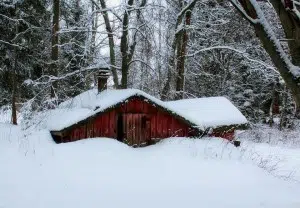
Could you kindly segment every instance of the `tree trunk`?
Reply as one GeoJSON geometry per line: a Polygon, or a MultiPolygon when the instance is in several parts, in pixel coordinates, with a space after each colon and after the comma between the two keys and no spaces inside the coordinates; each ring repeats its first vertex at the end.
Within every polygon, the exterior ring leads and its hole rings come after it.
{"type": "Polygon", "coordinates": [[[283,59],[278,52],[276,47],[272,41],[268,36],[263,27],[259,24],[255,25],[255,31],[262,43],[264,47],[270,56],[274,64],[280,73],[280,74],[284,80],[288,88],[290,89],[296,103],[296,108],[299,113],[300,105],[300,80],[295,78],[289,71],[289,66],[285,63],[283,59]]]}
{"type": "MultiPolygon", "coordinates": [[[[180,55],[178,56],[177,57],[177,70],[178,76],[177,74],[176,88],[175,100],[183,99],[184,97],[184,92],[185,72],[185,57],[187,48],[188,38],[188,33],[186,28],[183,29],[182,39],[181,43],[178,45],[180,45],[177,52],[180,55]]],[[[191,10],[190,10],[186,12],[185,22],[185,26],[189,26],[191,22],[191,10]]]]}
{"type": "MultiPolygon", "coordinates": [[[[132,43],[129,47],[129,51],[128,58],[127,63],[128,61],[128,65],[130,65],[131,62],[135,51],[135,48],[137,44],[137,30],[133,36],[133,40],[132,43]]],[[[136,15],[136,19],[137,23],[140,23],[141,11],[142,10],[138,9],[136,13],[137,13],[136,15]]],[[[141,4],[139,5],[139,9],[140,8],[144,7],[146,4],[147,0],[142,0],[141,4]]],[[[142,29],[141,27],[140,29],[142,29]]],[[[127,67],[129,68],[129,66],[127,67]]]]}
{"type": "Polygon", "coordinates": [[[156,61],[156,66],[158,73],[159,90],[160,88],[161,90],[163,85],[160,84],[164,83],[162,81],[162,56],[161,58],[162,50],[162,46],[161,48],[162,42],[162,21],[161,23],[162,15],[162,11],[161,6],[162,4],[160,0],[159,3],[159,11],[158,18],[159,22],[158,23],[158,54],[156,51],[156,57],[155,55],[156,61]]]}
{"type": "Polygon", "coordinates": [[[100,0],[100,2],[101,6],[104,11],[102,13],[104,20],[108,37],[109,42],[110,58],[111,69],[113,77],[114,85],[115,83],[115,88],[119,88],[119,82],[116,65],[115,51],[115,47],[113,33],[110,22],[108,14],[106,10],[106,4],[105,0],[100,0]]]}
{"type": "MultiPolygon", "coordinates": [[[[53,13],[52,32],[52,41],[51,54],[51,58],[52,62],[50,68],[51,66],[51,75],[56,76],[58,75],[58,69],[57,71],[58,65],[58,55],[59,51],[58,47],[59,41],[58,35],[59,27],[60,4],[60,0],[53,0],[53,13]]],[[[51,88],[51,97],[54,98],[55,96],[55,90],[57,87],[57,83],[55,82],[53,82],[51,88]]]]}
{"type": "Polygon", "coordinates": [[[122,30],[123,30],[121,38],[121,45],[120,49],[122,57],[122,63],[121,67],[122,71],[121,88],[124,89],[126,89],[128,85],[128,80],[129,66],[129,62],[128,43],[128,28],[130,12],[131,7],[133,4],[134,0],[128,0],[126,11],[124,13],[122,25],[122,30]]]}
{"type": "MultiPolygon", "coordinates": [[[[90,52],[89,59],[88,58],[89,65],[93,63],[95,54],[96,41],[96,37],[98,25],[98,13],[95,13],[95,16],[93,18],[92,35],[91,40],[90,52]]],[[[93,2],[92,4],[92,13],[93,13],[95,9],[95,5],[93,2]]]]}
{"type": "Polygon", "coordinates": [[[269,109],[269,123],[270,127],[272,127],[274,123],[274,114],[279,114],[279,109],[276,108],[279,108],[279,94],[278,90],[279,86],[279,80],[273,84],[273,88],[272,92],[271,103],[269,109]]]}
{"type": "MultiPolygon", "coordinates": [[[[168,65],[167,79],[164,86],[162,90],[161,97],[162,100],[166,100],[169,98],[169,94],[171,89],[171,83],[173,78],[173,72],[175,64],[175,55],[178,54],[178,50],[182,51],[182,45],[185,45],[179,43],[182,42],[183,36],[183,31],[182,29],[178,31],[179,26],[182,22],[184,17],[185,17],[186,13],[191,12],[193,9],[198,0],[194,0],[189,3],[188,5],[184,5],[182,0],[179,1],[180,6],[182,9],[178,15],[176,22],[175,29],[175,34],[171,47],[171,54],[169,58],[168,65]],[[180,48],[177,47],[180,46],[180,48]]],[[[182,79],[182,80],[184,84],[184,79],[182,79]]],[[[182,74],[184,75],[184,71],[182,74]]],[[[182,71],[182,66],[181,69],[182,71]]]]}
{"type": "Polygon", "coordinates": [[[292,11],[286,9],[282,2],[277,0],[273,0],[269,1],[271,2],[274,8],[278,15],[285,33],[289,48],[290,54],[292,58],[292,63],[297,66],[300,66],[300,20],[296,17],[295,16],[292,11]]]}
{"type": "MultiPolygon", "coordinates": [[[[16,94],[17,88],[16,75],[17,67],[17,63],[18,55],[17,46],[15,46],[14,49],[14,53],[15,57],[13,70],[12,75],[12,115],[11,120],[14,125],[17,125],[17,113],[16,102],[16,98],[17,92],[16,94]]],[[[17,21],[16,24],[16,36],[19,32],[19,26],[17,21]]],[[[16,7],[16,15],[17,13],[17,5],[16,7]]]]}
{"type": "MultiPolygon", "coordinates": [[[[167,69],[167,78],[164,86],[162,90],[161,97],[162,100],[166,100],[169,99],[169,95],[171,87],[172,77],[173,77],[172,73],[174,69],[175,65],[175,55],[177,50],[177,46],[178,46],[180,41],[181,41],[182,32],[180,31],[179,31],[177,32],[176,32],[172,43],[171,46],[171,53],[169,57],[167,69]]],[[[182,21],[182,16],[178,16],[176,23],[175,31],[177,31],[177,30],[182,21]]]]}
{"type": "Polygon", "coordinates": [[[283,130],[284,127],[285,129],[288,125],[287,108],[288,104],[287,105],[288,101],[288,92],[286,88],[287,87],[285,87],[282,94],[283,94],[282,97],[283,95],[282,104],[282,108],[280,118],[280,127],[279,125],[280,130],[283,130]]]}
{"type": "MultiPolygon", "coordinates": [[[[294,98],[296,105],[296,116],[300,117],[300,79],[294,76],[291,72],[289,64],[286,59],[286,57],[281,56],[287,54],[282,54],[279,52],[284,50],[276,43],[274,39],[275,37],[271,38],[267,27],[259,22],[254,23],[250,21],[254,28],[257,36],[260,40],[267,53],[268,53],[273,63],[279,72],[284,81],[286,85],[290,90],[294,98]]],[[[250,1],[244,0],[239,0],[239,1],[243,8],[247,13],[247,15],[255,19],[258,17],[256,9],[253,6],[250,1]]],[[[237,8],[246,20],[249,20],[243,13],[239,8],[238,9],[234,3],[232,4],[237,8]]]]}

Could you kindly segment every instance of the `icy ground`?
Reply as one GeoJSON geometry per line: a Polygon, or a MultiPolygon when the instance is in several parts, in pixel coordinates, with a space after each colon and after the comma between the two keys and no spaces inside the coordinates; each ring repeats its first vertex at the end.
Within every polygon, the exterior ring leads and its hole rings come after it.
{"type": "Polygon", "coordinates": [[[53,143],[48,132],[44,131],[39,131],[23,137],[23,132],[17,127],[0,123],[0,208],[7,208],[72,208],[97,208],[101,207],[110,208],[180,208],[206,207],[213,208],[234,207],[252,208],[261,207],[280,208],[285,207],[294,208],[300,208],[300,149],[292,149],[267,145],[244,142],[241,148],[237,149],[223,140],[217,138],[198,140],[179,138],[168,139],[150,147],[135,149],[129,147],[112,139],[102,138],[83,140],[77,142],[57,145],[53,143]]]}

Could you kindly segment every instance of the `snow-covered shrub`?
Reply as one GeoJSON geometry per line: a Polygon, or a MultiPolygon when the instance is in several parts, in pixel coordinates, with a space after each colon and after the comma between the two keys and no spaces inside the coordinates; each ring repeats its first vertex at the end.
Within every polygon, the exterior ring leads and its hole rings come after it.
{"type": "Polygon", "coordinates": [[[11,115],[11,108],[8,106],[2,106],[4,107],[0,107],[0,122],[7,123],[11,122],[10,121],[11,115]]]}
{"type": "Polygon", "coordinates": [[[300,129],[296,127],[300,125],[295,124],[295,128],[291,129],[285,129],[279,130],[277,126],[271,127],[270,126],[263,124],[254,124],[256,125],[252,125],[251,129],[250,129],[243,131],[237,132],[237,138],[240,140],[248,141],[252,141],[258,143],[268,143],[272,145],[281,145],[291,147],[300,147],[300,129]]]}

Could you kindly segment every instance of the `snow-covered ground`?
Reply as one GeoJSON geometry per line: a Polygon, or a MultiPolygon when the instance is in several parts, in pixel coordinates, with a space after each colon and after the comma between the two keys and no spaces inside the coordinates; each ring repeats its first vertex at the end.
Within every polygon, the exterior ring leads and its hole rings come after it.
{"type": "Polygon", "coordinates": [[[300,182],[300,174],[294,171],[300,171],[300,149],[292,149],[275,147],[265,144],[257,144],[243,141],[241,148],[235,148],[223,140],[215,138],[199,140],[180,138],[171,138],[155,145],[143,148],[133,149],[115,140],[104,138],[89,139],[71,143],[56,145],[51,139],[48,131],[41,131],[23,136],[23,132],[18,127],[0,123],[0,207],[7,208],[49,208],[58,207],[87,208],[99,207],[112,208],[122,207],[127,208],[192,207],[240,207],[290,207],[300,207],[300,182]],[[277,177],[281,175],[290,176],[287,178],[277,177]]]}
{"type": "Polygon", "coordinates": [[[5,123],[9,123],[11,120],[11,109],[10,109],[6,106],[1,108],[0,106],[0,122],[5,123]]]}

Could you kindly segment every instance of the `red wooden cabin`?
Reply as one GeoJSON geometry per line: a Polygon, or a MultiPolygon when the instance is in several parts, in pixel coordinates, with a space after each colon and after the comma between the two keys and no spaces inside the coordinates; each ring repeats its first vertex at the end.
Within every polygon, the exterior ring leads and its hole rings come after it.
{"type": "Polygon", "coordinates": [[[196,128],[190,122],[179,116],[171,113],[167,110],[153,103],[141,96],[133,96],[126,100],[103,112],[103,111],[96,114],[71,126],[59,131],[52,131],[53,138],[58,143],[76,141],[84,138],[103,137],[115,138],[120,141],[128,144],[131,146],[144,146],[153,142],[156,138],[181,137],[190,137],[199,135],[200,131],[196,128]]]}
{"type": "MultiPolygon", "coordinates": [[[[237,125],[225,125],[219,126],[212,131],[209,131],[210,127],[201,125],[194,113],[190,116],[187,116],[186,109],[182,109],[182,105],[176,105],[179,103],[169,102],[163,102],[139,90],[130,89],[120,90],[102,90],[106,85],[107,74],[100,75],[98,90],[92,90],[85,92],[66,102],[61,104],[59,109],[53,111],[49,117],[51,134],[53,138],[57,143],[70,142],[86,138],[103,137],[114,138],[131,146],[144,146],[152,143],[160,139],[172,137],[197,137],[209,134],[213,136],[219,136],[232,140],[234,134],[234,130],[237,125]]],[[[183,100],[183,107],[194,101],[183,100]]],[[[194,102],[199,102],[195,99],[194,102]]],[[[241,123],[235,122],[240,125],[241,123]]]]}

